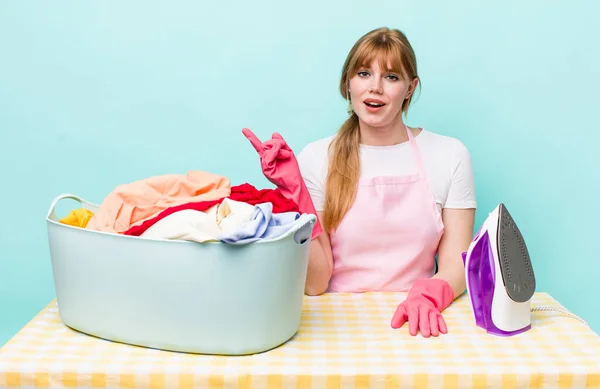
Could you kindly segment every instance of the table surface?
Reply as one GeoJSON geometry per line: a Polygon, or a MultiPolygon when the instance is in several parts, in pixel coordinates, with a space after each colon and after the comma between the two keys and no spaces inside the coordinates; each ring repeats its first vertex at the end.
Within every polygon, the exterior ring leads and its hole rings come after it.
{"type": "MultiPolygon", "coordinates": [[[[61,387],[80,388],[266,388],[271,389],[294,388],[485,388],[600,388],[600,337],[583,323],[560,312],[532,311],[532,329],[515,337],[499,337],[488,334],[474,325],[468,295],[461,296],[443,313],[449,332],[436,338],[413,337],[408,334],[408,325],[395,330],[390,327],[389,322],[397,304],[405,298],[405,293],[365,293],[361,294],[327,294],[320,296],[305,296],[301,326],[297,334],[285,344],[268,352],[246,356],[213,356],[163,351],[122,344],[92,337],[66,327],[60,319],[55,299],[37,315],[0,350],[0,388],[30,387],[35,388],[61,387]]],[[[532,300],[533,306],[546,305],[564,308],[547,293],[536,293],[532,300]]]]}

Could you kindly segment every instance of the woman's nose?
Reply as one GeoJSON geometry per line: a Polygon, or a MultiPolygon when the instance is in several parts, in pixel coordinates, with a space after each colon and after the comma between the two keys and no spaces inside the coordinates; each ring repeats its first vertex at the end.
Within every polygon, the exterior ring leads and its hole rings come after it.
{"type": "Polygon", "coordinates": [[[369,88],[369,92],[377,93],[381,93],[381,80],[377,77],[373,77],[369,88]]]}

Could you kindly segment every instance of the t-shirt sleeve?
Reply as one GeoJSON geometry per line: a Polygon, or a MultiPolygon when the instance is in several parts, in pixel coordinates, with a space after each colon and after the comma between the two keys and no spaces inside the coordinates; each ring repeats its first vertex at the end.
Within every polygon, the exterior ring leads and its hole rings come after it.
{"type": "Polygon", "coordinates": [[[470,154],[466,146],[461,142],[457,140],[455,146],[455,162],[452,169],[450,186],[444,208],[475,208],[477,207],[474,177],[471,158],[470,154]]]}
{"type": "Polygon", "coordinates": [[[297,154],[297,158],[301,174],[311,198],[317,212],[324,211],[325,193],[325,187],[326,173],[323,169],[324,164],[323,157],[319,155],[313,144],[309,144],[297,154]]]}

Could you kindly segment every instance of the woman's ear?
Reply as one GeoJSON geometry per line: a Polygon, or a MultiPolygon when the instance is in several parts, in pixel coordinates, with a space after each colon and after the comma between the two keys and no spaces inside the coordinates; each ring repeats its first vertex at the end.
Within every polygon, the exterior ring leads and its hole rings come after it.
{"type": "Polygon", "coordinates": [[[419,82],[419,80],[416,76],[411,82],[409,85],[408,91],[406,96],[405,99],[409,99],[412,95],[416,89],[417,86],[419,82]]]}

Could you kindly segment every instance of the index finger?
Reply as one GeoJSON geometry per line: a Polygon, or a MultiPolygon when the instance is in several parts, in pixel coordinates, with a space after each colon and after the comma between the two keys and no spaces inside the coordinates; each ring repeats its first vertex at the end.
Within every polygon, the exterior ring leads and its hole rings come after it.
{"type": "Polygon", "coordinates": [[[247,128],[243,128],[242,131],[244,135],[250,142],[257,152],[261,153],[263,148],[262,147],[262,143],[251,130],[247,128]]]}

